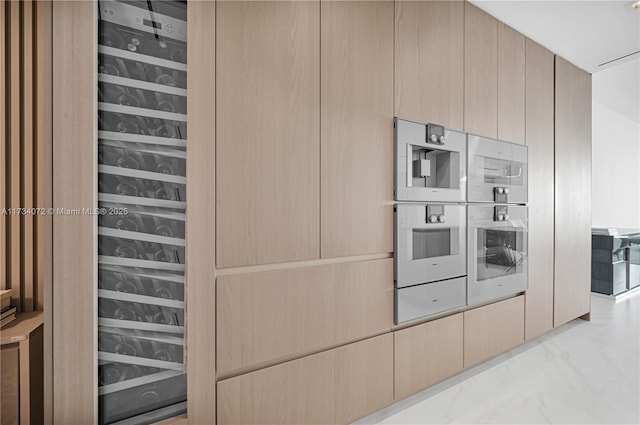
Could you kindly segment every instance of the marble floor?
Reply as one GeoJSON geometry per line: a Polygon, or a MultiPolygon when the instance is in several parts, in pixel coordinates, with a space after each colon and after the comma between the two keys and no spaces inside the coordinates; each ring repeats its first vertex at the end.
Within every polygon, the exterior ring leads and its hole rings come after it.
{"type": "Polygon", "coordinates": [[[617,302],[593,295],[591,322],[576,320],[539,338],[400,402],[360,420],[355,424],[434,424],[455,423],[478,424],[640,424],[640,293],[636,293],[617,302]]]}

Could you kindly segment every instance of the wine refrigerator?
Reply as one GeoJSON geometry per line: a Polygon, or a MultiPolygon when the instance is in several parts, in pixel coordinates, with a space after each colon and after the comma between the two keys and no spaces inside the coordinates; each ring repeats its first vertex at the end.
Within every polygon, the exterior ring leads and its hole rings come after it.
{"type": "Polygon", "coordinates": [[[98,261],[98,374],[99,420],[101,424],[140,424],[153,422],[186,412],[186,382],[184,347],[185,292],[184,288],[185,246],[187,115],[186,104],[186,44],[187,40],[186,1],[130,1],[100,0],[98,4],[98,261]]]}

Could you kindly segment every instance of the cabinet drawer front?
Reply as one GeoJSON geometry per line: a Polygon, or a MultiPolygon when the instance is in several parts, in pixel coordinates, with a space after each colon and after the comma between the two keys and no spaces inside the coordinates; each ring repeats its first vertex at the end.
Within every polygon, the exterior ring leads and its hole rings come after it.
{"type": "Polygon", "coordinates": [[[400,289],[396,289],[396,323],[399,324],[404,322],[439,313],[456,308],[463,307],[466,305],[466,300],[467,282],[466,277],[462,277],[443,281],[414,286],[400,289]]]}
{"type": "Polygon", "coordinates": [[[524,295],[513,298],[464,312],[464,367],[468,368],[509,350],[524,342],[524,295]]]}
{"type": "Polygon", "coordinates": [[[348,423],[384,407],[393,401],[393,334],[384,335],[239,376],[218,382],[217,386],[218,424],[335,424],[348,423]]]}
{"type": "Polygon", "coordinates": [[[458,314],[395,332],[394,339],[395,400],[399,400],[448,378],[463,370],[463,313],[458,314]]]}
{"type": "Polygon", "coordinates": [[[258,366],[280,359],[284,359],[378,334],[391,329],[393,316],[393,259],[378,260],[219,277],[217,283],[217,372],[223,376],[234,370],[258,366]]]}

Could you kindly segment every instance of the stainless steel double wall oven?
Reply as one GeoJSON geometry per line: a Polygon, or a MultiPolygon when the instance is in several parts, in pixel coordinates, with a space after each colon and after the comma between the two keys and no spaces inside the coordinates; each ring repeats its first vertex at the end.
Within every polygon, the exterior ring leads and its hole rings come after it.
{"type": "Polygon", "coordinates": [[[525,146],[469,135],[432,124],[426,124],[395,118],[394,240],[395,244],[395,323],[397,324],[507,297],[526,290],[527,285],[527,150],[525,146]]]}

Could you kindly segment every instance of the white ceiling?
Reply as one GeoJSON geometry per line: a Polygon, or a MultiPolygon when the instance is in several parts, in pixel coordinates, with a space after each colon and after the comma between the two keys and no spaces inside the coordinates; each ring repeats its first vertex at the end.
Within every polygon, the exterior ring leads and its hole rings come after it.
{"type": "Polygon", "coordinates": [[[599,65],[625,55],[640,51],[640,9],[634,9],[630,6],[636,1],[622,0],[586,0],[578,1],[556,0],[521,1],[515,0],[470,0],[474,4],[548,49],[587,71],[593,73],[640,57],[640,52],[607,65],[599,65]]]}

